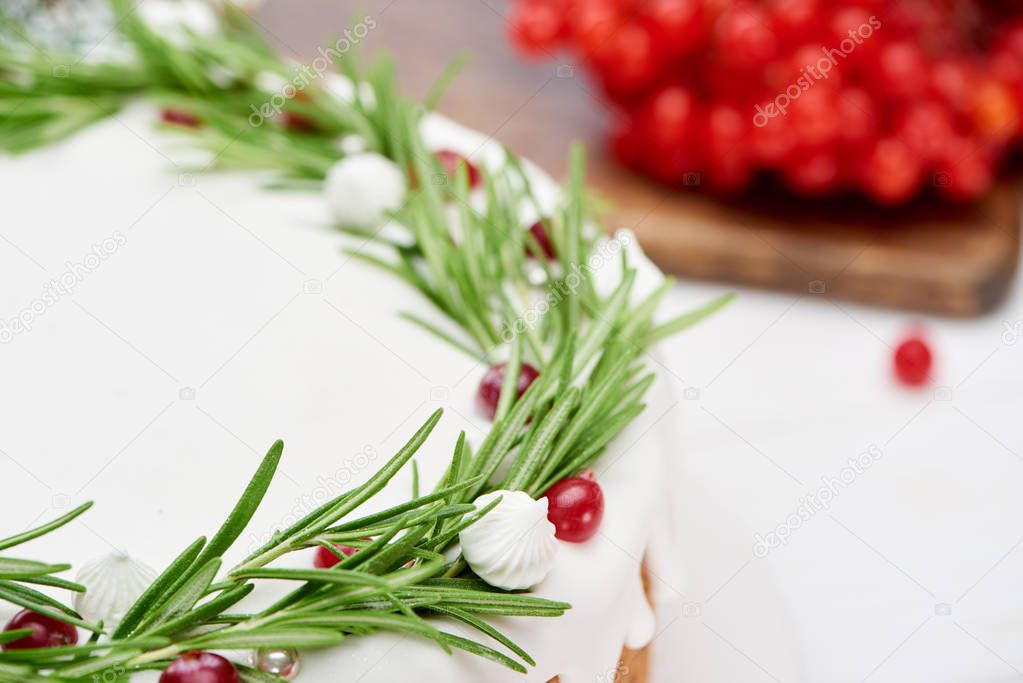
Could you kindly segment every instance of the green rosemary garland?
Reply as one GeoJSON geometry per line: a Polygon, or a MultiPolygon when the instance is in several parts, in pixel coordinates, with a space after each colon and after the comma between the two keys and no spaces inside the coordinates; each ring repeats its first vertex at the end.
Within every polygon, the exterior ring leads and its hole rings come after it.
{"type": "MultiPolygon", "coordinates": [[[[250,113],[274,95],[265,84],[267,73],[288,80],[295,68],[274,54],[246,16],[227,5],[218,36],[193,36],[182,46],[151,32],[126,0],[111,0],[120,35],[138,58],[126,62],[79,63],[76,56],[35,49],[26,41],[0,44],[0,148],[14,154],[50,144],[119,109],[138,95],[188,113],[203,122],[197,129],[176,127],[212,153],[216,166],[273,170],[290,179],[320,181],[341,155],[335,141],[351,133],[407,170],[414,189],[394,219],[413,239],[395,243],[376,233],[339,225],[352,235],[387,248],[390,259],[360,248],[351,255],[389,271],[415,288],[452,323],[446,330],[409,311],[403,317],[482,362],[506,361],[507,368],[494,426],[475,450],[460,434],[446,474],[434,489],[392,508],[360,518],[354,515],[412,459],[441,417],[438,411],[370,481],[329,501],[271,539],[235,568],[222,572],[222,556],[240,536],[271,483],[284,447],[279,441],[270,450],[226,521],[210,539],[198,538],[165,569],[112,631],[83,622],[71,609],[24,584],[86,590],[52,575],[69,567],[0,558],[0,598],[93,631],[88,643],[71,647],[0,652],[0,681],[84,681],[99,673],[125,678],[141,670],[162,669],[178,654],[193,649],[318,648],[381,630],[416,634],[449,651],[459,648],[523,672],[534,662],[525,651],[484,620],[493,616],[559,616],[570,605],[492,588],[470,574],[461,560],[444,559],[462,531],[498,503],[477,511],[471,502],[488,489],[521,489],[537,497],[554,482],[593,465],[616,435],[644,409],[643,397],[654,380],[643,357],[650,346],[708,316],[728,302],[728,296],[666,323],[654,323],[654,313],[671,280],[634,303],[635,274],[624,253],[599,267],[620,269],[620,281],[608,296],[600,296],[588,260],[599,242],[587,204],[583,148],[573,147],[564,207],[543,219],[558,256],[554,263],[540,258],[540,246],[519,223],[522,202],[536,203],[522,162],[508,151],[506,168],[484,174],[485,210],[471,209],[466,169],[442,184],[414,180],[446,176],[418,135],[426,108],[399,97],[393,64],[384,57],[363,73],[347,58],[339,66],[350,81],[370,88],[347,102],[315,84],[282,105],[282,112],[304,117],[309,130],[295,131],[269,121],[253,127],[250,113]],[[361,549],[331,569],[281,569],[269,565],[287,553],[338,543],[361,549]],[[294,591],[259,613],[232,613],[259,581],[294,582],[294,591]],[[443,632],[429,614],[467,623],[504,650],[443,632]],[[542,371],[520,400],[515,391],[523,361],[542,371]],[[526,275],[542,268],[547,288],[539,291],[526,275]],[[458,235],[449,223],[448,206],[459,209],[458,235]]],[[[1,542],[0,551],[59,528],[87,509],[87,504],[50,524],[1,542]]],[[[238,668],[245,681],[281,680],[243,666],[238,668]]]]}

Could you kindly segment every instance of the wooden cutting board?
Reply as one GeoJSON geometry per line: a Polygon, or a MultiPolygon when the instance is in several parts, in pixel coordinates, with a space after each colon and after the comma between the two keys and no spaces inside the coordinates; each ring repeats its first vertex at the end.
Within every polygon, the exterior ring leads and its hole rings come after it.
{"type": "Polygon", "coordinates": [[[257,17],[281,50],[311,60],[319,47],[331,47],[347,26],[362,22],[370,28],[357,47],[370,53],[383,48],[395,54],[404,89],[411,96],[422,97],[446,65],[468,48],[473,59],[451,87],[440,108],[461,122],[488,133],[556,175],[563,175],[569,142],[583,139],[591,150],[590,183],[613,201],[612,226],[633,228],[653,260],[676,275],[833,296],[862,302],[958,316],[978,315],[995,307],[1008,290],[1017,265],[1020,239],[1019,196],[1015,186],[1006,184],[977,206],[956,208],[930,203],[908,209],[883,211],[852,202],[818,205],[779,194],[752,199],[723,201],[699,193],[664,190],[618,167],[604,152],[605,107],[594,88],[566,54],[541,63],[525,63],[510,50],[504,32],[505,3],[498,0],[305,0],[301,3],[271,0],[257,17]]]}

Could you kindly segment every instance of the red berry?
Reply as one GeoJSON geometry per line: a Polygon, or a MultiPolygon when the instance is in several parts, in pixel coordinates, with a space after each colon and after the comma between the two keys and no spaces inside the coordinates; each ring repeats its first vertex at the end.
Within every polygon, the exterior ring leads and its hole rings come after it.
{"type": "Polygon", "coordinates": [[[839,58],[829,57],[828,49],[820,43],[807,43],[798,48],[788,60],[781,60],[782,65],[787,64],[787,73],[784,73],[784,82],[777,85],[779,91],[786,89],[789,84],[809,83],[810,89],[804,93],[803,97],[822,88],[832,91],[837,90],[842,82],[843,65],[839,58]]]}
{"type": "Polygon", "coordinates": [[[1001,33],[998,39],[997,44],[999,48],[1009,51],[1017,57],[1023,60],[1023,18],[1017,18],[1008,22],[1004,25],[1000,27],[1001,33]]]}
{"type": "Polygon", "coordinates": [[[899,98],[911,98],[920,94],[925,90],[930,70],[925,56],[918,44],[908,40],[898,40],[883,45],[878,49],[873,68],[877,87],[891,96],[899,98]]]}
{"type": "Polygon", "coordinates": [[[631,114],[626,113],[619,116],[614,124],[610,137],[610,144],[612,153],[619,162],[628,167],[639,170],[642,166],[644,141],[642,133],[634,118],[631,114]]]}
{"type": "Polygon", "coordinates": [[[850,148],[857,149],[874,140],[878,131],[879,119],[876,103],[867,91],[858,87],[848,87],[841,90],[836,97],[837,117],[839,121],[837,132],[837,138],[840,143],[850,148]]]}
{"type": "Polygon", "coordinates": [[[923,172],[922,166],[907,144],[898,138],[888,137],[878,141],[867,157],[861,179],[868,194],[881,204],[894,205],[907,201],[915,194],[921,185],[923,172]]]}
{"type": "Polygon", "coordinates": [[[838,135],[841,123],[835,115],[836,100],[831,90],[821,83],[802,94],[800,98],[793,101],[789,113],[794,130],[798,132],[800,142],[802,146],[816,148],[829,146],[838,135]]]}
{"type": "Polygon", "coordinates": [[[974,66],[964,59],[947,58],[937,61],[931,68],[929,83],[932,89],[942,101],[951,107],[953,111],[965,113],[970,111],[973,100],[973,84],[977,82],[979,74],[974,66]]]}
{"type": "Polygon", "coordinates": [[[839,164],[834,155],[826,151],[812,151],[798,154],[787,162],[784,171],[784,179],[791,188],[800,193],[810,196],[823,196],[832,193],[838,189],[841,178],[839,164]]]}
{"type": "Polygon", "coordinates": [[[639,111],[639,124],[652,148],[657,149],[690,143],[698,135],[699,117],[698,105],[695,94],[691,89],[679,84],[669,84],[661,88],[644,102],[639,111]]]}
{"type": "Polygon", "coordinates": [[[159,683],[238,683],[240,679],[236,669],[230,661],[219,655],[208,652],[189,652],[179,656],[166,667],[159,678],[159,683]]]}
{"type": "Polygon", "coordinates": [[[881,42],[875,32],[879,27],[883,26],[883,20],[880,24],[869,8],[849,6],[835,10],[828,27],[829,34],[824,41],[828,47],[829,52],[840,64],[839,68],[859,70],[876,58],[881,42]]]}
{"type": "Polygon", "coordinates": [[[74,645],[78,643],[78,634],[75,627],[47,616],[28,610],[22,610],[11,619],[4,628],[4,632],[23,629],[31,629],[32,633],[2,646],[2,650],[12,650],[33,649],[74,645]]]}
{"type": "Polygon", "coordinates": [[[779,165],[791,156],[796,147],[797,141],[797,133],[787,115],[779,115],[769,119],[765,115],[762,121],[753,120],[755,127],[752,132],[751,148],[756,159],[761,164],[768,167],[779,165]]]}
{"type": "Polygon", "coordinates": [[[927,164],[935,160],[948,142],[955,134],[953,124],[947,109],[933,102],[921,101],[910,105],[902,113],[895,125],[896,132],[909,146],[916,155],[927,164]]]}
{"type": "Polygon", "coordinates": [[[897,377],[903,384],[910,386],[921,386],[929,380],[932,363],[932,353],[925,341],[919,337],[914,336],[906,339],[899,344],[895,351],[894,358],[894,370],[897,377]]]}
{"type": "Polygon", "coordinates": [[[742,190],[765,171],[781,177],[798,194],[818,195],[848,189],[860,190],[880,204],[892,205],[913,200],[932,171],[940,191],[959,200],[977,197],[991,185],[997,165],[1023,151],[1023,17],[1018,8],[986,0],[682,0],[515,0],[511,23],[528,27],[525,49],[571,42],[618,109],[610,137],[612,152],[620,163],[670,185],[696,185],[713,190],[742,190]]]}
{"type": "Polygon", "coordinates": [[[566,29],[564,13],[554,3],[543,0],[528,0],[515,5],[507,25],[510,38],[521,52],[529,56],[547,56],[555,48],[562,38],[566,29]]]}
{"type": "Polygon", "coordinates": [[[714,104],[708,109],[705,119],[705,130],[702,136],[702,158],[709,184],[714,189],[726,192],[732,192],[740,190],[748,184],[754,171],[751,154],[746,143],[749,133],[750,116],[729,104],[714,104]]]}
{"type": "Polygon", "coordinates": [[[808,38],[816,33],[823,13],[818,0],[770,0],[767,4],[775,30],[783,39],[789,42],[808,38]]]}
{"type": "Polygon", "coordinates": [[[308,133],[317,132],[319,129],[316,123],[306,116],[293,112],[287,111],[282,113],[279,120],[282,127],[291,131],[308,133]]]}
{"type": "MultiPolygon", "coordinates": [[[[698,164],[692,151],[684,146],[674,146],[669,148],[659,149],[648,149],[648,155],[645,161],[645,167],[647,171],[654,179],[669,185],[685,184],[685,180],[698,177],[698,164]]],[[[699,185],[698,181],[687,183],[693,185],[699,185]]]]}
{"type": "Polygon", "coordinates": [[[647,86],[655,76],[662,62],[662,57],[650,31],[647,27],[638,22],[629,22],[618,27],[611,37],[606,57],[609,61],[605,66],[605,85],[613,97],[627,99],[647,86]]]}
{"type": "MultiPolygon", "coordinates": [[[[324,546],[318,546],[316,552],[313,563],[316,568],[325,569],[331,568],[340,562],[342,558],[324,546]]],[[[341,545],[335,545],[336,549],[345,556],[350,556],[358,552],[357,548],[341,545]]]]}
{"type": "MultiPolygon", "coordinates": [[[[496,413],[506,369],[506,363],[500,363],[491,367],[484,376],[479,386],[477,394],[477,403],[480,411],[489,419],[493,420],[496,413]]],[[[522,362],[519,375],[517,393],[519,399],[540,374],[533,366],[522,362]]]]}
{"type": "Polygon", "coordinates": [[[602,69],[610,61],[608,47],[621,19],[619,8],[615,0],[582,0],[579,7],[569,16],[570,28],[585,62],[602,69]]]}
{"type": "Polygon", "coordinates": [[[697,170],[699,165],[699,154],[697,141],[700,134],[701,120],[693,92],[681,85],[667,85],[646,100],[639,111],[639,124],[646,140],[644,165],[653,177],[663,182],[672,184],[681,182],[688,174],[697,170]]]}
{"type": "Polygon", "coordinates": [[[949,197],[958,200],[972,200],[981,196],[991,187],[993,180],[993,173],[991,161],[976,142],[964,137],[956,137],[946,143],[942,148],[934,166],[935,170],[934,181],[939,190],[949,197]]]}
{"type": "Polygon", "coordinates": [[[166,124],[192,128],[200,128],[202,125],[201,121],[191,113],[184,110],[168,108],[161,110],[161,120],[166,124]]]}
{"type": "MultiPolygon", "coordinates": [[[[529,227],[529,231],[540,247],[543,255],[546,259],[551,260],[555,259],[556,255],[553,244],[542,221],[538,221],[529,227]]],[[[527,245],[527,255],[531,257],[534,255],[533,250],[533,244],[527,245]]]]}
{"type": "Polygon", "coordinates": [[[727,8],[718,19],[715,29],[716,47],[715,53],[721,63],[743,69],[752,69],[762,65],[774,57],[778,49],[777,38],[772,31],[768,15],[760,6],[749,2],[739,1],[727,8]]]}
{"type": "Polygon", "coordinates": [[[544,495],[548,501],[548,518],[555,526],[557,538],[568,542],[581,543],[589,539],[597,532],[602,519],[604,508],[604,500],[601,488],[593,479],[585,477],[569,477],[554,484],[544,495]]]}
{"type": "Polygon", "coordinates": [[[992,78],[988,78],[980,82],[976,88],[972,101],[972,116],[975,127],[982,139],[994,145],[1003,145],[1016,135],[1020,128],[1020,113],[1012,93],[1007,86],[992,78]]]}
{"type": "Polygon", "coordinates": [[[469,186],[471,188],[475,188],[480,184],[482,177],[480,171],[475,165],[462,155],[455,151],[444,149],[435,152],[435,156],[443,169],[450,178],[455,178],[457,170],[462,163],[467,167],[469,186]]]}
{"type": "Polygon", "coordinates": [[[690,53],[699,45],[703,31],[703,6],[701,0],[649,0],[642,8],[642,12],[656,40],[668,54],[674,57],[690,53]]]}

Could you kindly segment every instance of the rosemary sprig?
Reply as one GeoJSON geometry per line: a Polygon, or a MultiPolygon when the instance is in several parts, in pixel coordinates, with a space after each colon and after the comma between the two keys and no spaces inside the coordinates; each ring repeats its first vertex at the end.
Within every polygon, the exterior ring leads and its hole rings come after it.
{"type": "MultiPolygon", "coordinates": [[[[458,648],[486,657],[522,672],[532,661],[522,650],[481,618],[493,616],[559,616],[569,605],[531,596],[499,592],[477,580],[452,581],[441,578],[451,566],[442,553],[454,543],[458,532],[489,511],[497,502],[478,512],[474,506],[449,502],[481,480],[465,472],[448,477],[444,486],[377,513],[349,520],[352,511],[381,491],[416,454],[442,416],[440,410],[430,417],[403,448],[364,484],[324,504],[274,538],[215,583],[221,564],[220,557],[238,538],[262,500],[279,465],[284,445],[279,441],[270,449],[221,529],[208,540],[200,538],[186,548],[137,600],[108,640],[70,647],[0,651],[0,681],[5,680],[5,671],[46,676],[48,680],[74,680],[112,669],[129,673],[155,666],[162,667],[181,652],[197,649],[237,650],[264,647],[320,648],[338,644],[345,638],[387,629],[429,638],[445,649],[458,648]],[[357,544],[361,550],[330,569],[292,569],[267,566],[284,554],[341,542],[357,544]],[[228,613],[252,591],[256,581],[294,582],[298,588],[260,613],[228,613]],[[481,643],[474,643],[445,632],[421,616],[425,612],[452,615],[508,649],[514,657],[481,643]],[[354,540],[373,537],[371,543],[354,540]]],[[[58,521],[0,544],[20,543],[57,528],[85,510],[87,505],[58,521]]],[[[55,617],[97,630],[64,611],[55,617]]],[[[30,608],[55,614],[49,601],[30,608]]],[[[38,568],[56,571],[66,566],[38,568]]],[[[22,565],[11,562],[12,571],[22,565]]]]}
{"type": "MultiPolygon", "coordinates": [[[[93,631],[99,631],[98,627],[83,620],[77,612],[46,594],[37,590],[31,586],[42,586],[67,590],[78,593],[85,592],[86,586],[55,576],[71,568],[69,564],[50,564],[0,555],[0,599],[23,608],[93,631]]],[[[16,547],[61,528],[85,512],[92,506],[91,502],[82,505],[60,517],[40,526],[10,537],[0,540],[0,552],[16,547]]]]}

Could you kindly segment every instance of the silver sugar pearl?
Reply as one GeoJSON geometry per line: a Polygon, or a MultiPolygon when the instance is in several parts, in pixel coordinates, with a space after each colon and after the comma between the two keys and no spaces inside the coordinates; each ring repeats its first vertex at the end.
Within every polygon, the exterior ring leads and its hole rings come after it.
{"type": "Polygon", "coordinates": [[[300,662],[298,653],[295,649],[261,648],[253,652],[252,659],[254,667],[264,672],[276,675],[289,681],[298,674],[300,669],[300,662]]]}

